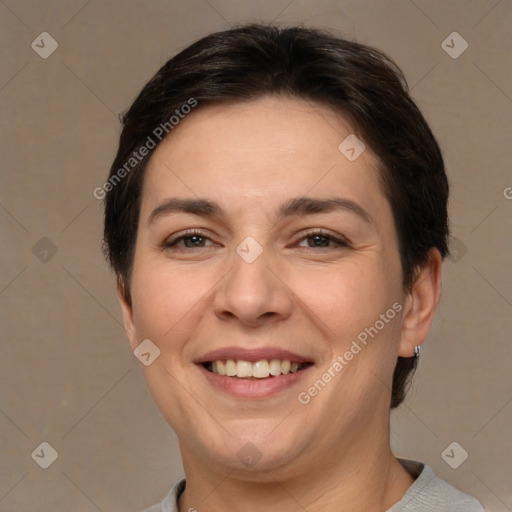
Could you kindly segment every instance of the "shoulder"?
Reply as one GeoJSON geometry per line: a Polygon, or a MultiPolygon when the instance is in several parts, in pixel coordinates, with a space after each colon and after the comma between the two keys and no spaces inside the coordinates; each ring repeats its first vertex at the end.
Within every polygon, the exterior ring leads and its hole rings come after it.
{"type": "Polygon", "coordinates": [[[413,484],[408,490],[400,502],[391,508],[388,512],[409,512],[420,511],[424,512],[428,511],[443,512],[485,512],[483,505],[475,498],[457,489],[443,480],[437,477],[430,466],[412,461],[399,460],[408,470],[414,467],[422,466],[419,475],[413,484]]]}
{"type": "Polygon", "coordinates": [[[178,512],[178,508],[177,503],[179,497],[185,488],[185,480],[183,479],[172,487],[167,495],[162,502],[155,505],[149,508],[144,510],[143,512],[178,512]]]}
{"type": "Polygon", "coordinates": [[[432,510],[440,512],[481,512],[485,511],[483,505],[475,498],[457,489],[443,480],[437,477],[431,468],[426,464],[418,480],[421,478],[420,484],[423,486],[417,490],[417,498],[425,507],[430,506],[432,510]]]}

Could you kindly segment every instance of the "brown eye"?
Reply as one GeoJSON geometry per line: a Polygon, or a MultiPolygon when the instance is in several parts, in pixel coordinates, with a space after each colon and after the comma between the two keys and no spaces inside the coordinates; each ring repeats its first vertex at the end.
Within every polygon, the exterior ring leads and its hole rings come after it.
{"type": "Polygon", "coordinates": [[[308,236],[307,239],[313,242],[308,244],[311,247],[323,247],[330,246],[329,242],[333,242],[331,241],[333,240],[326,236],[322,235],[316,235],[312,236],[308,236]]]}
{"type": "MultiPolygon", "coordinates": [[[[329,234],[322,232],[310,232],[300,240],[307,240],[307,247],[314,248],[328,248],[345,247],[349,247],[349,243],[345,240],[337,238],[329,234]]],[[[303,247],[305,246],[300,244],[298,245],[303,247]]]]}
{"type": "Polygon", "coordinates": [[[181,237],[181,238],[177,240],[179,241],[183,240],[185,248],[186,247],[200,247],[204,246],[205,237],[203,237],[199,235],[192,235],[190,236],[181,237]]]}
{"type": "Polygon", "coordinates": [[[206,242],[212,240],[201,232],[191,231],[174,238],[166,239],[163,246],[166,249],[180,248],[178,249],[187,248],[201,248],[206,247],[206,242]]]}

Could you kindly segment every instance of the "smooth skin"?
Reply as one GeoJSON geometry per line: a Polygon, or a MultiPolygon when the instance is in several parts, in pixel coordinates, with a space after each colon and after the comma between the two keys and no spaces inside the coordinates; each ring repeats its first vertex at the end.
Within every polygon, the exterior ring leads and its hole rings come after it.
{"type": "Polygon", "coordinates": [[[411,357],[427,336],[441,293],[441,257],[435,248],[409,291],[403,288],[397,236],[390,205],[380,184],[376,158],[368,147],[355,161],[349,161],[337,147],[353,130],[338,114],[326,107],[291,98],[266,97],[248,102],[200,107],[186,117],[156,149],[148,165],[143,191],[132,278],[130,284],[131,303],[126,300],[122,282],[118,289],[127,335],[133,349],[147,337],[160,348],[161,356],[144,369],[147,384],[160,410],[178,436],[188,486],[179,502],[180,512],[193,508],[212,512],[253,511],[384,511],[400,500],[413,481],[389,450],[390,387],[397,356],[411,357]],[[298,383],[266,399],[242,399],[217,390],[193,362],[209,351],[228,346],[249,348],[276,347],[302,355],[315,363],[298,383]],[[313,385],[362,331],[376,322],[397,301],[403,308],[306,406],[296,396],[313,385]],[[275,211],[288,200],[307,196],[322,199],[336,196],[355,202],[366,214],[348,208],[277,218],[275,211]],[[182,212],[151,213],[170,198],[205,199],[219,203],[222,215],[208,216],[182,212]],[[235,250],[248,235],[254,238],[264,251],[253,263],[246,263],[235,250]],[[249,468],[236,454],[250,442],[262,457],[249,468]],[[200,236],[190,238],[189,229],[200,230],[200,236]]]}

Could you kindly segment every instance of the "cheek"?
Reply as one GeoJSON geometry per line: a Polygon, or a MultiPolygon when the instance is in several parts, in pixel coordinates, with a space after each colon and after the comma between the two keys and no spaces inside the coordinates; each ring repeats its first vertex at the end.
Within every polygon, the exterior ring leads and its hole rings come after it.
{"type": "Polygon", "coordinates": [[[136,267],[137,269],[133,276],[132,291],[134,322],[139,335],[148,337],[158,344],[166,343],[176,339],[176,332],[182,331],[191,322],[196,322],[201,304],[201,299],[205,297],[212,286],[209,278],[203,273],[191,271],[184,272],[165,264],[141,264],[136,267]]]}
{"type": "Polygon", "coordinates": [[[357,335],[365,327],[373,324],[399,297],[396,287],[390,283],[390,273],[383,272],[381,265],[362,260],[358,262],[347,262],[334,268],[327,268],[321,272],[296,272],[295,277],[294,291],[317,319],[316,324],[325,326],[325,334],[330,338],[335,338],[339,336],[342,341],[357,335]]]}

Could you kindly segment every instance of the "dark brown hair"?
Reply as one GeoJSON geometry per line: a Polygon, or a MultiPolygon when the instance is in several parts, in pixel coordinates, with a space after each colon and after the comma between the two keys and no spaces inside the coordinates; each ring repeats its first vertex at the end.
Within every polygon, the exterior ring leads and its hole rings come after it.
{"type": "MultiPolygon", "coordinates": [[[[447,212],[448,184],[440,149],[425,119],[409,95],[405,78],[396,64],[380,51],[358,43],[337,38],[322,30],[297,27],[283,28],[271,25],[252,24],[208,35],[191,45],[169,60],[144,87],[122,120],[123,124],[118,151],[103,190],[105,201],[104,248],[111,266],[123,285],[128,298],[145,168],[155,146],[176,127],[185,110],[184,105],[200,107],[211,103],[246,101],[268,95],[285,95],[329,106],[345,118],[360,139],[373,150],[379,161],[383,190],[391,205],[398,235],[404,288],[410,288],[418,269],[427,262],[430,248],[437,248],[443,257],[447,256],[449,234],[447,212]]],[[[416,366],[416,358],[398,358],[394,373],[391,408],[398,406],[404,399],[409,378],[416,366]]]]}

